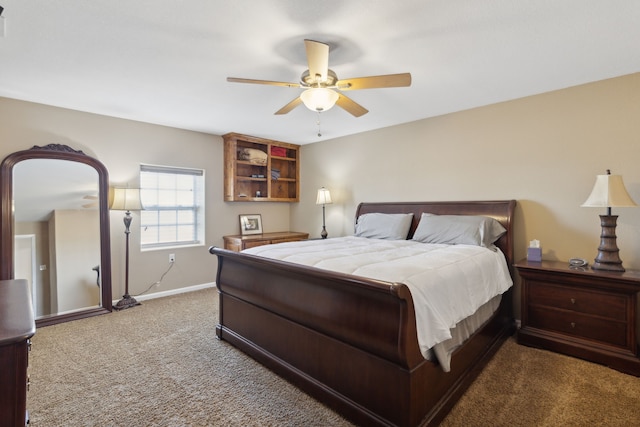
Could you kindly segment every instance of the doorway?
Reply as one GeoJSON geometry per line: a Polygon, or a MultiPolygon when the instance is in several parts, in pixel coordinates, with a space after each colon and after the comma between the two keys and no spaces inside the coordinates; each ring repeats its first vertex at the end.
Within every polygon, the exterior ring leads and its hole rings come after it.
{"type": "Polygon", "coordinates": [[[31,291],[31,295],[34,315],[37,316],[41,313],[37,313],[36,288],[36,236],[33,234],[29,234],[25,235],[15,235],[15,246],[14,269],[15,279],[26,279],[29,284],[29,288],[31,291]]]}

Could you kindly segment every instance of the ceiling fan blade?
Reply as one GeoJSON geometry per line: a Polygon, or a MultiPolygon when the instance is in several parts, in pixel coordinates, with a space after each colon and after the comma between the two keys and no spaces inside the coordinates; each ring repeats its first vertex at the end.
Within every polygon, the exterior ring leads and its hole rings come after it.
{"type": "Polygon", "coordinates": [[[336,102],[337,105],[356,117],[359,117],[369,112],[368,110],[362,106],[351,99],[342,94],[339,94],[339,98],[336,102]]]}
{"type": "Polygon", "coordinates": [[[329,56],[329,45],[321,42],[306,39],[304,39],[310,76],[315,77],[315,82],[323,82],[327,81],[329,56]]]}
{"type": "Polygon", "coordinates": [[[302,101],[300,97],[297,97],[279,110],[275,113],[273,114],[277,115],[281,115],[289,113],[292,110],[301,104],[302,104],[302,101]]]}
{"type": "Polygon", "coordinates": [[[376,76],[363,77],[340,80],[336,83],[336,87],[340,90],[352,90],[377,88],[400,87],[406,87],[411,85],[411,73],[402,73],[400,74],[395,74],[376,76]]]}
{"type": "Polygon", "coordinates": [[[244,83],[257,84],[277,86],[292,87],[298,88],[302,86],[299,83],[281,82],[276,81],[260,80],[240,78],[231,77],[227,77],[228,82],[244,83]]]}

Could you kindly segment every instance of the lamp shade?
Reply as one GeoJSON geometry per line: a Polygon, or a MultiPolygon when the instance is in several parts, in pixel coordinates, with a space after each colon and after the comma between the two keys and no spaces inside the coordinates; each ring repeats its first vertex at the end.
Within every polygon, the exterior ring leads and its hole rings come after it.
{"type": "Polygon", "coordinates": [[[318,190],[316,202],[317,205],[331,204],[332,202],[331,196],[329,190],[323,187],[318,190]]]}
{"type": "Polygon", "coordinates": [[[132,188],[113,188],[113,200],[110,209],[113,210],[121,210],[128,211],[141,210],[143,209],[140,198],[140,190],[132,188]]]}
{"type": "Polygon", "coordinates": [[[305,106],[310,110],[320,112],[329,110],[334,106],[339,97],[338,93],[333,90],[325,88],[311,88],[304,91],[300,96],[305,106]]]}
{"type": "Polygon", "coordinates": [[[587,200],[580,206],[585,207],[632,207],[637,206],[628,193],[624,185],[623,180],[621,175],[615,175],[608,174],[604,175],[597,175],[596,181],[592,191],[587,200]]]}

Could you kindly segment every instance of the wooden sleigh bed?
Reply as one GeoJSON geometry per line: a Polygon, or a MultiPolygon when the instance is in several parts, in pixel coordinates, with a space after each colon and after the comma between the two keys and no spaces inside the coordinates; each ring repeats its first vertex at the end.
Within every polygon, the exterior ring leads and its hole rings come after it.
{"type": "MultiPolygon", "coordinates": [[[[210,252],[218,257],[217,286],[219,293],[219,323],[216,329],[217,336],[235,346],[358,425],[403,426],[436,425],[441,421],[514,329],[511,291],[506,292],[496,313],[451,356],[451,372],[444,372],[437,362],[425,360],[418,346],[413,300],[406,285],[373,280],[211,247],[210,252]]],[[[497,219],[508,231],[495,243],[504,254],[512,276],[513,252],[513,218],[516,201],[362,203],[357,207],[356,218],[367,213],[414,213],[409,235],[411,239],[422,213],[489,216],[497,219]]]]}

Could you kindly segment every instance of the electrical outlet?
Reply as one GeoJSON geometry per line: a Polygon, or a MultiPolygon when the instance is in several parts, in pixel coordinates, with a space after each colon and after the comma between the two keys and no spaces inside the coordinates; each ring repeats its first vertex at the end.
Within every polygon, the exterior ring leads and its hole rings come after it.
{"type": "Polygon", "coordinates": [[[174,263],[175,261],[175,254],[169,254],[169,261],[170,263],[174,263]]]}

